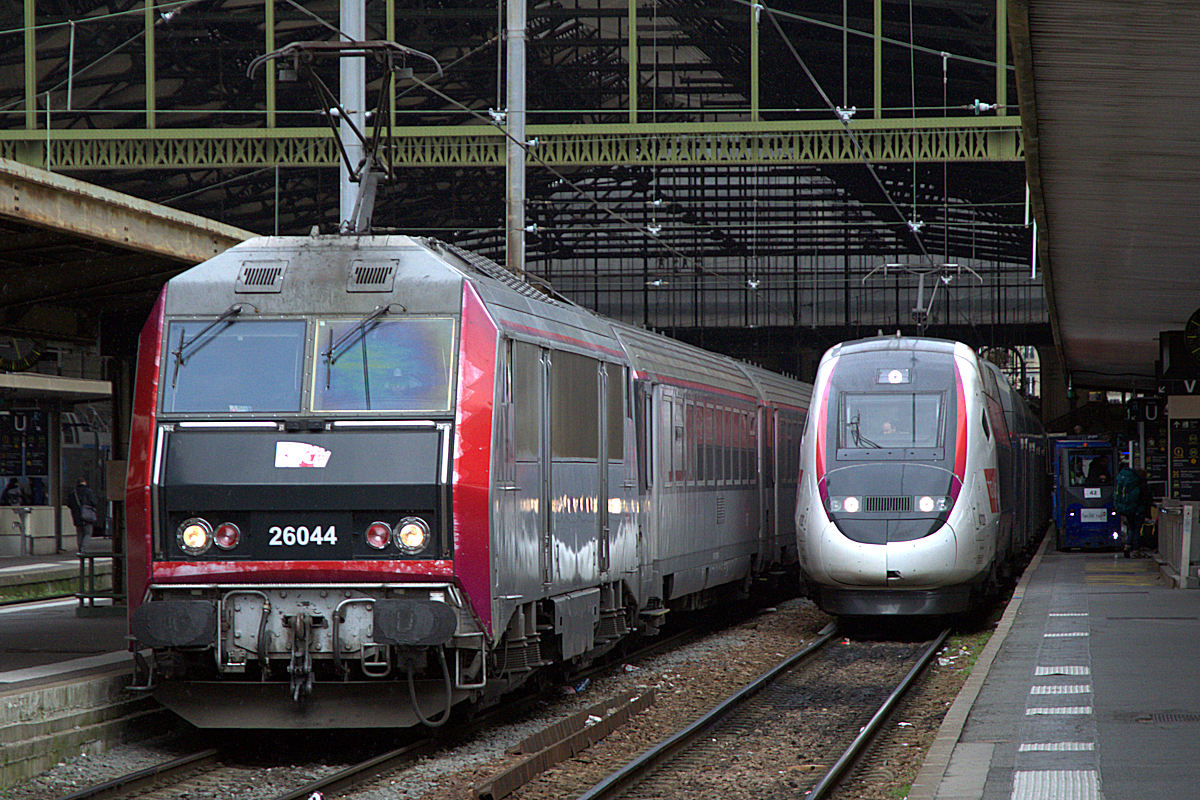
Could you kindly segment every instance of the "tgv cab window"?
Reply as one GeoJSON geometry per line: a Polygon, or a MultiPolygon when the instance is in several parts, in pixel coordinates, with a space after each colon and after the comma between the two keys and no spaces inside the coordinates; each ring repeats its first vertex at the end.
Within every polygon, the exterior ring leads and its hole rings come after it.
{"type": "Polygon", "coordinates": [[[403,319],[347,320],[328,320],[319,322],[314,373],[313,410],[318,411],[364,411],[441,412],[450,411],[455,328],[452,318],[407,318],[403,319]]]}
{"type": "Polygon", "coordinates": [[[173,321],[168,326],[164,376],[163,413],[296,412],[300,411],[304,352],[305,322],[301,320],[230,320],[173,321]]]}
{"type": "Polygon", "coordinates": [[[843,449],[908,448],[939,447],[942,441],[941,409],[943,396],[939,393],[874,393],[870,394],[844,394],[838,433],[838,447],[843,449]]]}

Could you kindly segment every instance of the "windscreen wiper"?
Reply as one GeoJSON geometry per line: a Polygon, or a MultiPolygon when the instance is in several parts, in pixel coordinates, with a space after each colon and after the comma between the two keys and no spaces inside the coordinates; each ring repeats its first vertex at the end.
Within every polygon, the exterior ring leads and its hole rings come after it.
{"type": "Polygon", "coordinates": [[[322,355],[327,362],[327,366],[331,366],[337,359],[339,349],[348,344],[352,344],[365,333],[370,324],[388,312],[391,304],[379,305],[370,313],[335,341],[331,343],[329,347],[322,355]]]}
{"type": "Polygon", "coordinates": [[[181,326],[179,344],[173,353],[174,359],[174,366],[172,380],[172,389],[176,388],[179,369],[185,364],[188,357],[185,352],[204,337],[211,330],[221,324],[229,325],[233,324],[233,318],[241,313],[245,304],[239,303],[232,305],[218,317],[193,336],[184,340],[184,326],[181,326]]]}
{"type": "Polygon", "coordinates": [[[879,449],[880,446],[866,437],[861,435],[860,424],[860,418],[856,417],[847,424],[851,431],[853,443],[858,447],[879,449]]]}

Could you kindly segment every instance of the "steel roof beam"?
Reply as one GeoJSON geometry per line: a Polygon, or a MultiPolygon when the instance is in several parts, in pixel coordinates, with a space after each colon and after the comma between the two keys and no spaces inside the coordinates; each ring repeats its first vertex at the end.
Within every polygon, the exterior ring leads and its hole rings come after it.
{"type": "Polygon", "coordinates": [[[123,249],[163,257],[175,262],[198,263],[252,236],[249,232],[66,177],[10,161],[0,160],[0,217],[27,223],[59,233],[77,236],[123,249]]]}

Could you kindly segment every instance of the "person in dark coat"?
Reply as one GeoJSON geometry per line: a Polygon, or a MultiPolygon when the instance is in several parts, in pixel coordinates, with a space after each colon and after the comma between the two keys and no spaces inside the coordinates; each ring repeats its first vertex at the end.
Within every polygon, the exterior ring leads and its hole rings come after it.
{"type": "Polygon", "coordinates": [[[91,536],[99,518],[98,505],[96,498],[90,488],[86,477],[81,476],[73,490],[66,496],[66,504],[71,512],[76,531],[78,551],[83,552],[85,543],[91,536]]]}
{"type": "Polygon", "coordinates": [[[2,493],[0,493],[0,505],[9,506],[17,506],[22,505],[23,498],[21,492],[18,478],[12,477],[8,481],[2,493]]]}

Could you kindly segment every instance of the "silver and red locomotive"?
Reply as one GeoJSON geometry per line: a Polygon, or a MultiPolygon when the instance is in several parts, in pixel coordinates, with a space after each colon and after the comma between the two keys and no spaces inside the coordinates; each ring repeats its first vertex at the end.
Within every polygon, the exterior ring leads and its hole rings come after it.
{"type": "Polygon", "coordinates": [[[801,488],[796,512],[801,576],[819,606],[830,613],[848,616],[890,614],[938,615],[970,611],[995,590],[1044,529],[1047,519],[1046,442],[1042,427],[999,370],[961,342],[896,336],[846,342],[829,349],[820,363],[814,386],[814,410],[803,439],[801,488]]]}
{"type": "Polygon", "coordinates": [[[756,578],[795,564],[796,459],[809,386],[599,316],[538,291],[485,259],[439,242],[402,236],[314,236],[251,239],[169,281],[141,335],[127,489],[131,628],[148,683],[162,702],[199,727],[396,727],[444,723],[457,704],[490,702],[550,666],[587,663],[634,631],[652,631],[670,609],[697,607],[748,588],[756,578]]]}

